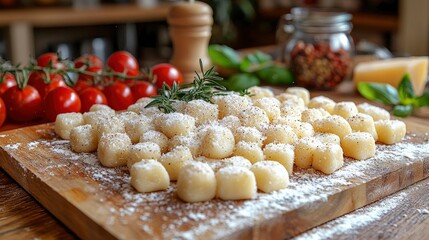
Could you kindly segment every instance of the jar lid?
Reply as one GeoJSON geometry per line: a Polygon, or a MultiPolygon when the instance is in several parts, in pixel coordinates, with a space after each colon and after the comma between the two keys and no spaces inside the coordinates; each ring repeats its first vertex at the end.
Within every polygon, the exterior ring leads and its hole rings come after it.
{"type": "Polygon", "coordinates": [[[351,14],[344,12],[334,12],[321,9],[306,8],[302,8],[292,8],[291,13],[291,18],[293,22],[295,27],[299,30],[310,32],[346,32],[351,30],[352,26],[350,22],[352,18],[351,14]]]}

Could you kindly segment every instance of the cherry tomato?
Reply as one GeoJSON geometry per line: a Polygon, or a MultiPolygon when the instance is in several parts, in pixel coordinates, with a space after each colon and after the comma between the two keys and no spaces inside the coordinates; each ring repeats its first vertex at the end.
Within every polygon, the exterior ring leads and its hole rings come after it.
{"type": "Polygon", "coordinates": [[[84,80],[80,79],[79,78],[73,88],[77,93],[78,93],[87,88],[92,86],[91,84],[84,80]]]}
{"type": "Polygon", "coordinates": [[[106,98],[102,91],[94,87],[88,87],[78,92],[81,102],[81,113],[88,112],[91,106],[95,104],[103,104],[107,105],[108,103],[106,98]]]}
{"type": "Polygon", "coordinates": [[[2,126],[5,121],[6,117],[6,107],[4,102],[0,97],[0,126],[2,126]]]}
{"type": "Polygon", "coordinates": [[[42,106],[42,99],[35,87],[28,85],[22,89],[20,89],[16,86],[10,88],[4,93],[2,97],[6,106],[8,119],[18,122],[28,122],[37,119],[40,115],[41,110],[42,106]]]}
{"type": "MultiPolygon", "coordinates": [[[[5,91],[10,88],[17,85],[16,80],[13,74],[7,72],[5,77],[3,83],[0,84],[0,96],[2,96],[5,91]]],[[[3,74],[0,74],[0,78],[2,75],[3,74]]]]}
{"type": "Polygon", "coordinates": [[[147,82],[141,81],[140,81],[131,86],[131,90],[134,98],[134,102],[143,97],[149,97],[157,95],[157,89],[151,84],[147,82]]]}
{"type": "Polygon", "coordinates": [[[115,72],[122,73],[126,73],[127,76],[138,76],[139,72],[139,66],[138,62],[134,56],[130,53],[126,51],[118,51],[111,54],[107,60],[107,66],[112,70],[115,72]]]}
{"type": "MultiPolygon", "coordinates": [[[[88,74],[79,74],[78,77],[79,80],[83,80],[88,82],[92,84],[95,83],[95,78],[91,76],[88,74]]],[[[85,71],[93,73],[101,73],[102,71],[102,67],[96,66],[90,66],[85,69],[85,71]]]]}
{"type": "Polygon", "coordinates": [[[45,53],[41,55],[37,58],[37,65],[41,67],[51,67],[55,69],[61,69],[65,67],[64,64],[59,61],[58,54],[56,53],[52,53],[52,52],[50,53],[45,53]]]}
{"type": "Polygon", "coordinates": [[[109,106],[115,110],[119,111],[125,109],[130,105],[134,103],[134,99],[131,91],[129,87],[125,84],[121,82],[118,81],[113,84],[105,88],[103,92],[105,95],[107,99],[109,106]]]}
{"type": "Polygon", "coordinates": [[[74,62],[75,68],[80,68],[84,66],[89,67],[97,67],[101,68],[103,67],[103,63],[99,57],[95,55],[87,54],[86,54],[77,58],[74,62]]]}
{"type": "Polygon", "coordinates": [[[28,84],[36,88],[42,98],[43,99],[47,94],[47,93],[56,88],[62,86],[66,86],[66,84],[63,78],[60,74],[50,74],[50,83],[45,83],[45,73],[40,71],[36,71],[31,73],[28,80],[28,84]]]}
{"type": "Polygon", "coordinates": [[[81,106],[81,102],[79,97],[77,93],[72,89],[68,87],[61,86],[56,88],[48,93],[45,98],[43,102],[44,108],[43,114],[45,119],[50,122],[55,121],[58,114],[72,112],[80,112],[81,106]]]}
{"type": "Polygon", "coordinates": [[[166,63],[162,63],[156,65],[152,67],[152,75],[155,80],[155,84],[157,88],[161,89],[164,82],[165,83],[171,87],[174,81],[180,85],[183,83],[183,79],[182,74],[176,67],[170,64],[166,63]]]}

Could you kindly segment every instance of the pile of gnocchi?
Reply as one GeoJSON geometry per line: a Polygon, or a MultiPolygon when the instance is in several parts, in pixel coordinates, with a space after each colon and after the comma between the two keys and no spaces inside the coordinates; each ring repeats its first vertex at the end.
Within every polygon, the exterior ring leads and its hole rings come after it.
{"type": "Polygon", "coordinates": [[[241,96],[235,93],[214,97],[211,103],[200,100],[195,100],[188,102],[174,102],[173,106],[177,112],[167,114],[154,107],[144,108],[152,99],[143,97],[123,112],[117,112],[104,105],[93,105],[88,113],[68,113],[57,115],[54,130],[61,138],[70,140],[71,149],[75,152],[96,152],[100,163],[106,167],[128,166],[130,173],[132,186],[140,193],[166,190],[172,181],[177,181],[177,196],[185,202],[195,202],[206,201],[216,198],[228,200],[251,199],[257,197],[257,190],[267,193],[286,188],[295,165],[300,168],[313,168],[326,174],[330,174],[343,166],[344,156],[359,160],[371,158],[376,153],[376,143],[393,144],[402,140],[406,133],[406,126],[402,121],[391,120],[388,112],[381,108],[365,103],[357,105],[352,102],[336,102],[324,96],[311,98],[307,89],[292,86],[276,96],[270,89],[259,87],[251,87],[250,96],[241,96]]]}

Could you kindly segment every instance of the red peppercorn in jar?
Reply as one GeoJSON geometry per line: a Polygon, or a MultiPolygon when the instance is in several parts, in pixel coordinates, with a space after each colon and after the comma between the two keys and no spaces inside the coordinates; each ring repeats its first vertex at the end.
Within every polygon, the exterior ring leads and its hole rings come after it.
{"type": "Polygon", "coordinates": [[[354,45],[350,33],[352,26],[350,22],[352,15],[345,13],[340,13],[301,8],[292,9],[292,22],[294,30],[292,36],[286,45],[286,54],[285,58],[295,78],[298,85],[309,88],[325,90],[333,89],[347,77],[350,71],[352,57],[354,50],[354,45]]]}

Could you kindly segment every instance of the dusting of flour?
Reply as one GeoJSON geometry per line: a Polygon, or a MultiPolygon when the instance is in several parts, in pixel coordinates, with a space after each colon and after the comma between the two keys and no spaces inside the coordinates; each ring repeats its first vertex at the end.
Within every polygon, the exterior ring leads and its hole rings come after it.
{"type": "MultiPolygon", "coordinates": [[[[346,158],[344,167],[330,175],[325,175],[312,169],[302,170],[298,168],[290,178],[290,184],[288,188],[270,194],[258,193],[257,199],[242,201],[226,201],[216,200],[200,203],[184,203],[175,196],[176,186],[173,182],[166,191],[145,194],[137,193],[129,184],[130,178],[126,167],[116,168],[105,168],[100,165],[95,154],[82,153],[78,154],[71,151],[68,140],[39,140],[24,145],[30,150],[36,147],[45,147],[51,152],[60,156],[63,161],[41,169],[43,173],[48,173],[54,168],[70,168],[71,165],[90,180],[98,183],[99,189],[105,193],[99,198],[100,204],[106,204],[111,215],[104,223],[108,225],[119,224],[125,225],[137,221],[142,232],[147,237],[160,237],[166,239],[221,238],[265,220],[270,219],[290,210],[308,206],[308,203],[325,202],[329,196],[338,192],[350,185],[365,181],[373,173],[382,172],[385,166],[403,162],[410,163],[429,157],[429,141],[417,144],[405,141],[394,145],[377,145],[377,152],[375,157],[362,161],[354,161],[346,158]]],[[[387,199],[388,206],[376,211],[375,206],[373,211],[362,214],[356,219],[343,218],[342,222],[338,223],[341,228],[337,227],[330,231],[323,231],[329,236],[333,236],[338,232],[351,230],[354,224],[369,224],[400,203],[405,196],[400,194],[396,197],[387,199]]],[[[10,149],[25,147],[19,144],[5,146],[10,149]]],[[[313,236],[311,230],[305,235],[312,239],[317,239],[317,234],[313,236]]]]}

